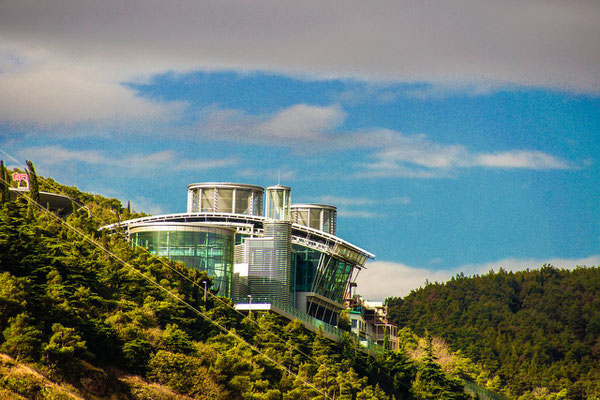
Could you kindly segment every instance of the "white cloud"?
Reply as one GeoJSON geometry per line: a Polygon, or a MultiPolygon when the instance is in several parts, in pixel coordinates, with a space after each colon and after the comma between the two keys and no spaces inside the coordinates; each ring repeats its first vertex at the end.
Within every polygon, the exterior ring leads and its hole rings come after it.
{"type": "MultiPolygon", "coordinates": [[[[137,96],[134,91],[122,85],[115,76],[102,70],[102,66],[85,65],[83,60],[65,58],[42,51],[34,52],[27,50],[19,52],[25,58],[16,66],[11,64],[0,73],[0,90],[3,94],[0,98],[0,120],[14,124],[27,125],[40,128],[56,126],[69,127],[83,123],[92,123],[115,124],[136,121],[145,125],[149,122],[166,121],[178,114],[182,110],[183,104],[175,102],[154,102],[137,96]]],[[[3,58],[0,43],[0,63],[3,58]]],[[[67,130],[64,134],[68,136],[72,132],[67,130]]]]}
{"type": "Polygon", "coordinates": [[[255,127],[255,131],[267,137],[292,137],[295,141],[306,139],[319,139],[323,132],[327,132],[341,124],[345,118],[346,114],[340,107],[336,106],[323,107],[311,106],[304,104],[297,104],[281,111],[271,118],[255,127]]]}
{"type": "Polygon", "coordinates": [[[343,206],[356,206],[371,205],[376,203],[375,199],[367,198],[356,198],[336,196],[329,195],[325,195],[318,198],[317,201],[327,204],[343,206]]]}
{"type": "Polygon", "coordinates": [[[600,23],[600,2],[594,1],[504,0],[460,0],[456,2],[425,2],[417,0],[382,0],[372,4],[357,0],[283,2],[272,0],[249,2],[243,0],[194,2],[182,0],[176,3],[141,1],[124,3],[120,1],[84,2],[73,0],[46,2],[10,0],[0,4],[0,92],[0,119],[14,123],[47,124],[71,124],[108,119],[163,118],[171,114],[171,105],[142,99],[121,82],[143,82],[157,73],[203,70],[266,71],[313,78],[352,78],[373,82],[425,82],[435,87],[484,87],[510,85],[532,85],[592,93],[600,93],[600,23]]]}
{"type": "Polygon", "coordinates": [[[571,168],[566,162],[548,154],[537,151],[514,151],[491,154],[483,154],[476,156],[475,164],[487,167],[510,168],[543,169],[567,169],[571,168]]]}
{"type": "Polygon", "coordinates": [[[31,159],[36,164],[39,162],[44,165],[59,165],[64,163],[77,162],[81,162],[93,164],[98,164],[106,162],[107,158],[101,152],[94,150],[76,150],[76,151],[63,148],[62,146],[53,145],[51,146],[31,147],[22,149],[18,152],[27,159],[31,159]]]}
{"type": "Polygon", "coordinates": [[[267,179],[273,182],[283,182],[297,180],[299,175],[296,170],[278,169],[273,168],[268,170],[255,169],[251,168],[245,168],[237,171],[235,175],[246,178],[263,179],[267,179]]]}
{"type": "Polygon", "coordinates": [[[131,206],[133,211],[142,212],[153,215],[165,214],[165,209],[161,205],[157,204],[151,199],[143,196],[139,196],[131,200],[131,206]]]}
{"type": "Polygon", "coordinates": [[[433,270],[408,266],[400,263],[381,261],[374,261],[366,264],[366,270],[361,271],[357,279],[358,286],[357,293],[370,300],[383,300],[388,297],[402,297],[408,295],[412,289],[416,289],[424,285],[426,280],[433,282],[445,282],[461,272],[468,276],[477,274],[481,275],[493,270],[497,271],[501,268],[507,271],[517,271],[529,269],[536,269],[545,264],[551,264],[558,268],[573,269],[578,266],[600,266],[600,255],[593,255],[585,258],[571,259],[552,258],[548,259],[523,259],[509,258],[493,262],[481,264],[470,264],[447,270],[433,270]]]}
{"type": "Polygon", "coordinates": [[[455,176],[458,169],[478,167],[508,169],[513,168],[543,170],[575,168],[568,162],[538,150],[516,150],[494,153],[475,152],[460,144],[444,144],[433,141],[426,134],[407,134],[387,129],[377,129],[349,132],[339,131],[347,114],[339,105],[323,106],[311,106],[304,104],[297,104],[272,114],[250,115],[239,110],[221,110],[213,108],[209,109],[193,131],[194,136],[229,141],[235,141],[272,146],[286,146],[301,154],[357,148],[373,149],[372,161],[357,165],[358,169],[352,176],[365,178],[382,177],[436,178],[445,178],[455,176]]]}
{"type": "MultiPolygon", "coordinates": [[[[327,133],[341,124],[346,117],[346,113],[338,105],[324,106],[313,106],[305,104],[296,104],[272,114],[250,115],[240,110],[210,108],[206,110],[205,115],[195,127],[202,134],[211,138],[221,140],[232,140],[269,145],[284,145],[293,146],[307,143],[313,145],[317,142],[327,141],[327,133]]],[[[190,131],[192,135],[196,135],[197,131],[190,131]]],[[[316,150],[322,149],[321,145],[316,150]]]]}
{"type": "Polygon", "coordinates": [[[309,153],[360,148],[372,149],[376,151],[370,156],[374,161],[356,165],[360,168],[352,176],[369,178],[379,177],[444,178],[454,176],[457,169],[477,167],[496,168],[517,168],[543,170],[572,168],[566,161],[537,150],[517,150],[491,154],[474,152],[461,145],[453,144],[443,144],[433,141],[423,134],[407,134],[387,129],[378,129],[350,132],[339,131],[347,114],[338,105],[324,106],[311,106],[304,104],[297,104],[270,115],[250,115],[239,110],[208,109],[205,115],[192,132],[197,137],[207,136],[213,139],[229,141],[235,141],[272,146],[288,146],[298,153],[309,153]]]}
{"type": "Polygon", "coordinates": [[[155,171],[167,169],[171,171],[193,170],[194,171],[238,165],[238,160],[234,158],[214,159],[187,159],[180,156],[174,151],[170,150],[141,154],[132,154],[118,157],[94,150],[72,150],[56,145],[52,146],[44,146],[24,148],[18,151],[21,157],[32,160],[36,166],[38,165],[44,168],[67,165],[74,163],[94,164],[121,171],[126,170],[129,175],[146,174],[150,171],[155,171]]]}
{"type": "Polygon", "coordinates": [[[348,218],[369,218],[382,217],[381,213],[377,214],[373,212],[367,211],[363,211],[343,210],[343,209],[338,211],[338,216],[348,218]]]}
{"type": "Polygon", "coordinates": [[[386,177],[400,176],[416,178],[444,178],[454,176],[457,169],[479,167],[490,168],[546,170],[569,169],[575,168],[570,163],[546,153],[535,150],[516,150],[490,154],[474,152],[461,145],[444,145],[431,141],[424,135],[417,135],[409,136],[398,133],[397,143],[388,145],[385,149],[376,152],[371,156],[376,160],[362,165],[366,168],[359,172],[357,176],[368,177],[386,177]]]}
{"type": "Polygon", "coordinates": [[[317,198],[315,202],[336,206],[338,209],[338,216],[348,218],[369,218],[384,217],[383,214],[365,210],[358,210],[354,207],[359,207],[372,206],[386,204],[397,204],[406,205],[411,203],[411,199],[405,196],[401,197],[393,197],[382,199],[381,198],[375,199],[362,197],[362,198],[343,197],[339,196],[324,195],[317,198]]]}

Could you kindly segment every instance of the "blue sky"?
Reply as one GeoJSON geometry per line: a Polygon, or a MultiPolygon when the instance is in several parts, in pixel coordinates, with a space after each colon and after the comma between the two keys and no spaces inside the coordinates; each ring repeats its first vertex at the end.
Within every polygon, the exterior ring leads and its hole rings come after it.
{"type": "Polygon", "coordinates": [[[598,152],[600,145],[600,3],[594,1],[460,1],[455,4],[415,1],[380,1],[368,6],[359,1],[306,2],[240,1],[225,2],[141,3],[57,1],[43,5],[23,1],[0,4],[0,148],[11,166],[17,164],[8,158],[32,159],[41,173],[88,191],[131,201],[136,209],[152,213],[184,212],[188,182],[229,181],[266,185],[280,182],[292,186],[293,201],[326,203],[338,206],[338,235],[376,254],[359,278],[359,292],[372,299],[404,294],[428,280],[444,280],[459,272],[482,273],[492,268],[525,269],[551,262],[560,267],[599,264],[600,217],[598,152]]]}

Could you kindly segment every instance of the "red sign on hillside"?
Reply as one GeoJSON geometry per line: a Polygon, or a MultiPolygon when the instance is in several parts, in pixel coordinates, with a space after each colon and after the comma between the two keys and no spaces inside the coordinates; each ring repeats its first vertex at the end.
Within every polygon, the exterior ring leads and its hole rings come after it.
{"type": "Polygon", "coordinates": [[[18,182],[19,182],[23,181],[28,182],[29,176],[28,178],[28,174],[15,172],[15,173],[12,174],[12,180],[18,182]]]}

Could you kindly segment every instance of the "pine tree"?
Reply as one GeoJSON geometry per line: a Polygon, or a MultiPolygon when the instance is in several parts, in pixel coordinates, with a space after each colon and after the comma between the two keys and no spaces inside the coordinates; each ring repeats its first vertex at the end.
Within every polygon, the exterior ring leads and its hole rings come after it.
{"type": "Polygon", "coordinates": [[[0,182],[1,196],[0,200],[1,204],[5,203],[10,201],[10,197],[9,184],[10,186],[9,175],[7,169],[5,168],[4,161],[0,159],[0,182]]]}
{"type": "Polygon", "coordinates": [[[33,201],[39,204],[40,203],[39,186],[38,178],[32,161],[28,160],[26,161],[28,174],[29,175],[30,191],[31,197],[33,201]]]}
{"type": "Polygon", "coordinates": [[[9,326],[3,331],[3,335],[6,340],[0,347],[0,351],[8,353],[18,359],[33,359],[40,347],[42,332],[31,325],[31,319],[27,313],[22,313],[11,319],[9,326]]]}

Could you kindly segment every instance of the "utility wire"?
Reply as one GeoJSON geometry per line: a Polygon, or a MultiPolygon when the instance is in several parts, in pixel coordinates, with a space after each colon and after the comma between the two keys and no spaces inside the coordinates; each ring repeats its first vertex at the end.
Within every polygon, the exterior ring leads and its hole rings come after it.
{"type": "MultiPolygon", "coordinates": [[[[195,307],[163,286],[153,280],[95,240],[60,218],[35,201],[29,196],[22,192],[17,192],[24,198],[43,212],[49,215],[57,221],[80,236],[84,239],[104,252],[133,272],[140,276],[150,284],[164,292],[175,300],[179,302],[195,313],[214,325],[222,331],[230,335],[240,342],[244,344],[283,371],[292,375],[301,381],[307,386],[328,398],[334,399],[328,393],[324,392],[313,384],[287,368],[257,347],[251,344],[236,333],[215,321],[206,314],[195,307]]],[[[0,180],[7,184],[6,180],[0,177],[0,180]]]]}
{"type": "MultiPolygon", "coordinates": [[[[153,254],[146,248],[142,246],[135,246],[146,253],[155,257],[159,260],[161,264],[165,266],[174,272],[194,286],[206,292],[213,300],[218,302],[222,305],[229,308],[241,316],[245,316],[245,314],[218,296],[201,286],[195,281],[191,279],[185,274],[175,268],[167,262],[161,257],[153,254]]],[[[285,345],[287,345],[286,341],[274,332],[261,326],[256,320],[250,319],[250,321],[265,332],[271,334],[276,340],[285,345]]],[[[70,198],[62,189],[57,182],[42,178],[47,185],[53,187],[57,192],[70,198]]],[[[16,163],[25,170],[28,169],[17,159],[0,148],[0,151],[16,163]]],[[[317,363],[315,359],[298,348],[295,348],[298,354],[302,355],[311,361],[317,363]]],[[[70,199],[81,208],[87,205],[80,203],[74,199],[70,199]]],[[[116,229],[117,234],[129,241],[126,235],[122,234],[122,232],[116,229]]],[[[110,221],[100,218],[101,223],[107,225],[110,221]]]]}
{"type": "MultiPolygon", "coordinates": [[[[195,281],[191,279],[186,275],[172,266],[161,257],[154,255],[146,248],[142,246],[135,246],[150,255],[154,256],[159,260],[161,264],[165,266],[193,285],[207,293],[213,300],[218,302],[222,305],[229,308],[238,314],[245,317],[245,314],[218,296],[201,286],[195,281]]],[[[263,332],[268,333],[274,338],[282,344],[287,345],[287,342],[276,333],[261,326],[256,320],[249,318],[250,321],[258,327],[262,329],[263,332]]],[[[310,355],[295,346],[294,350],[299,354],[303,356],[308,360],[318,365],[320,363],[310,355]]],[[[46,184],[55,188],[60,193],[68,197],[57,184],[53,184],[53,181],[45,180],[46,184]]],[[[23,165],[14,157],[0,149],[1,152],[23,167],[23,165]]],[[[126,240],[129,241],[127,237],[117,230],[117,233],[126,240]]],[[[85,207],[85,205],[77,202],[73,199],[71,199],[81,207],[85,207]]],[[[108,221],[100,219],[104,223],[108,222],[108,221]]],[[[411,389],[408,386],[404,385],[409,389],[411,389]]],[[[343,376],[342,379],[347,380],[343,376]]]]}

